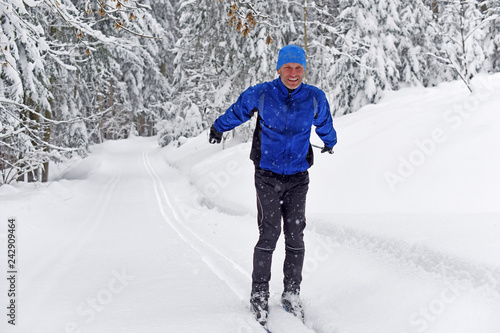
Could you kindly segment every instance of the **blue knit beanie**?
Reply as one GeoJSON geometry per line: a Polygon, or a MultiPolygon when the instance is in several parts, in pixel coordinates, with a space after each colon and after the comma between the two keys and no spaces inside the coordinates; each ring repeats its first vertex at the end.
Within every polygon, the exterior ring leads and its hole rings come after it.
{"type": "Polygon", "coordinates": [[[278,70],[280,67],[287,63],[296,63],[301,64],[306,70],[306,58],[305,51],[300,47],[296,45],[291,44],[282,48],[279,52],[278,60],[276,69],[278,70]]]}

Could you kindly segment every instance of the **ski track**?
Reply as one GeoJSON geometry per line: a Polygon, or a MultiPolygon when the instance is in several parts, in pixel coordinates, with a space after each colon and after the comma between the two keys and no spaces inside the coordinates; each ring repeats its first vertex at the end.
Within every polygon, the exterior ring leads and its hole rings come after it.
{"type": "Polygon", "coordinates": [[[443,253],[419,244],[412,244],[402,241],[378,236],[352,228],[335,225],[330,222],[319,220],[316,224],[315,232],[325,238],[329,244],[337,244],[343,247],[353,249],[365,255],[373,256],[405,269],[410,269],[424,277],[448,281],[460,285],[465,289],[472,290],[490,297],[500,298],[500,268],[486,265],[449,254],[443,253]]]}
{"type": "MultiPolygon", "coordinates": [[[[163,185],[161,179],[154,169],[149,158],[150,152],[143,152],[143,158],[144,164],[154,183],[155,192],[159,207],[164,220],[172,227],[182,240],[191,246],[214,273],[229,286],[229,287],[244,304],[248,310],[248,291],[246,286],[250,284],[251,280],[251,273],[242,267],[229,257],[225,255],[186,225],[184,216],[179,211],[171,201],[168,192],[163,185]],[[239,272],[238,277],[234,278],[230,276],[229,271],[239,272]],[[169,209],[169,215],[163,208],[163,202],[169,209]],[[243,276],[246,284],[242,285],[241,276],[243,276]],[[209,249],[210,256],[203,248],[209,249]]],[[[317,333],[312,327],[304,324],[283,309],[279,303],[270,299],[270,314],[269,327],[272,333],[298,333],[302,332],[317,333]]],[[[229,207],[213,202],[207,198],[202,196],[198,203],[210,209],[216,209],[223,214],[241,216],[246,214],[236,211],[229,207]]],[[[178,168],[169,164],[172,169],[178,170],[178,168]]],[[[192,182],[191,186],[197,187],[192,182]]],[[[242,332],[247,332],[245,327],[242,332]]],[[[254,322],[253,317],[250,321],[254,322]]],[[[255,326],[253,322],[251,326],[255,326]]]]}
{"type": "MultiPolygon", "coordinates": [[[[164,220],[168,226],[175,231],[177,235],[195,251],[213,272],[217,276],[223,281],[240,300],[245,308],[248,309],[248,291],[246,286],[250,283],[250,279],[251,273],[242,267],[192,230],[185,222],[184,216],[175,207],[160,177],[153,166],[150,159],[150,152],[143,152],[143,163],[152,180],[155,194],[160,212],[164,220]]],[[[281,307],[274,305],[270,305],[276,320],[271,320],[269,324],[273,333],[308,332],[315,332],[314,330],[302,324],[298,320],[287,313],[281,314],[281,307]]],[[[252,318],[248,328],[253,327],[260,331],[259,325],[252,318]]],[[[247,332],[247,327],[243,326],[237,331],[247,332]]]]}
{"type": "MultiPolygon", "coordinates": [[[[353,250],[364,256],[370,256],[405,270],[411,270],[423,277],[439,280],[445,280],[462,285],[465,289],[472,290],[490,297],[500,298],[500,286],[498,279],[500,275],[500,268],[478,263],[438,251],[425,246],[379,236],[353,228],[336,225],[324,219],[313,219],[315,228],[309,231],[326,240],[327,244],[353,250]]],[[[152,182],[155,196],[159,210],[164,221],[179,237],[196,252],[207,266],[236,296],[242,303],[242,308],[248,308],[247,286],[250,281],[250,272],[223,253],[188,226],[181,210],[177,208],[151,161],[151,151],[143,151],[142,162],[152,182]]],[[[115,171],[111,179],[105,183],[93,209],[77,230],[50,254],[39,260],[32,270],[34,277],[45,275],[52,285],[57,284],[55,272],[44,272],[56,262],[71,263],[87,244],[89,240],[99,227],[117,185],[122,179],[120,158],[113,158],[112,162],[115,171]]],[[[297,323],[276,304],[269,304],[275,318],[269,323],[273,333],[290,332],[290,327],[293,331],[322,332],[314,329],[314,324],[301,327],[302,323],[297,323]]],[[[223,205],[215,204],[211,208],[217,208],[222,213],[232,211],[223,205]]],[[[258,324],[254,323],[249,314],[248,326],[260,332],[258,324]]]]}
{"type": "MultiPolygon", "coordinates": [[[[248,277],[251,274],[229,257],[225,255],[216,248],[202,238],[190,228],[186,224],[182,224],[182,227],[192,235],[200,242],[204,245],[208,247],[214,252],[221,257],[229,262],[238,271],[248,277]]],[[[169,198],[169,196],[159,177],[152,166],[149,160],[148,153],[145,153],[146,159],[145,158],[146,163],[149,167],[150,175],[153,174],[155,178],[155,180],[159,181],[159,186],[163,195],[164,202],[169,206],[174,217],[174,220],[181,222],[185,219],[184,218],[173,205],[169,198]]],[[[162,198],[158,197],[158,193],[156,190],[157,197],[159,204],[162,198]]]]}
{"type": "MultiPolygon", "coordinates": [[[[378,260],[380,264],[391,267],[397,271],[411,272],[425,280],[435,281],[439,283],[444,282],[459,286],[462,291],[470,291],[496,300],[500,300],[500,268],[476,262],[416,243],[413,244],[402,240],[393,239],[377,235],[354,228],[336,225],[329,219],[311,217],[310,221],[316,226],[310,232],[323,239],[325,245],[333,247],[337,246],[349,251],[353,251],[363,257],[372,257],[378,260]]],[[[199,203],[210,209],[215,209],[223,214],[234,215],[244,215],[233,211],[227,202],[216,202],[204,197],[202,193],[199,203]]],[[[331,327],[326,330],[315,326],[313,321],[308,326],[311,332],[332,333],[331,327]]],[[[281,332],[279,327],[272,332],[281,332]]],[[[191,183],[193,187],[198,188],[196,184],[191,183]]],[[[177,169],[175,165],[170,166],[177,169]]]]}
{"type": "Polygon", "coordinates": [[[200,237],[184,224],[179,223],[184,219],[179,214],[170,200],[166,190],[159,176],[153,167],[150,160],[148,152],[143,152],[143,163],[152,180],[156,198],[160,212],[164,220],[170,228],[174,230],[178,236],[199,254],[202,259],[207,265],[235,294],[242,302],[246,299],[244,290],[235,282],[231,282],[235,279],[229,276],[226,272],[219,267],[219,264],[226,262],[225,266],[231,266],[235,270],[248,279],[249,273],[231,259],[223,254],[214,247],[200,237]],[[207,254],[211,251],[212,255],[207,254]],[[166,206],[168,210],[163,207],[166,206]]]}

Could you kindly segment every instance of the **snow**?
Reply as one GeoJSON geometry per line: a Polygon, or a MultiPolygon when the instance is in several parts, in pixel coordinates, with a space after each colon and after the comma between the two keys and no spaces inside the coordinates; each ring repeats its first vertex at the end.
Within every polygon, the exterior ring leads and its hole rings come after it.
{"type": "MultiPolygon", "coordinates": [[[[387,94],[378,104],[367,106],[353,114],[334,119],[339,138],[334,155],[315,153],[315,164],[310,170],[311,182],[307,208],[306,255],[302,293],[306,315],[306,326],[278,307],[282,281],[283,243],[281,239],[274,256],[269,327],[273,332],[372,333],[471,333],[498,333],[500,329],[500,244],[500,185],[499,168],[500,75],[477,77],[472,96],[461,82],[446,83],[434,88],[408,88],[387,94]]],[[[1,332],[264,332],[248,313],[252,252],[257,236],[253,165],[248,158],[250,145],[231,138],[223,145],[209,145],[207,133],[159,149],[156,138],[135,137],[94,146],[90,157],[52,166],[49,184],[14,184],[0,187],[0,254],[0,271],[7,273],[7,219],[17,220],[18,274],[16,327],[7,324],[6,278],[1,278],[1,296],[4,312],[0,325],[1,332]]],[[[322,145],[318,137],[312,137],[313,144],[322,145]]]]}

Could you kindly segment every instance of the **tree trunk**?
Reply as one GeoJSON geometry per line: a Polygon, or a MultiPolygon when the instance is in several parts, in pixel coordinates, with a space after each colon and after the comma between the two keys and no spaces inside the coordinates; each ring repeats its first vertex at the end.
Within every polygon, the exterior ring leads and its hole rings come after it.
{"type": "Polygon", "coordinates": [[[434,18],[437,20],[437,18],[439,15],[439,11],[438,0],[433,0],[431,3],[431,9],[433,13],[434,18]]]}
{"type": "MultiPolygon", "coordinates": [[[[41,128],[40,119],[39,114],[35,113],[26,110],[21,113],[25,116],[23,118],[29,122],[26,125],[34,132],[36,136],[39,136],[41,128]],[[32,127],[32,123],[37,124],[32,127]]],[[[39,167],[32,169],[33,165],[30,163],[32,165],[25,165],[21,167],[25,170],[31,170],[27,174],[27,182],[35,182],[40,180],[38,176],[39,174],[39,167]]],[[[28,107],[33,108],[38,112],[38,106],[32,101],[31,96],[25,95],[25,103],[28,107]]],[[[39,144],[33,139],[31,139],[31,144],[37,152],[40,148],[39,144]]]]}
{"type": "MultiPolygon", "coordinates": [[[[42,182],[46,182],[48,181],[49,167],[49,163],[48,161],[43,164],[41,179],[42,182]]],[[[44,128],[44,142],[48,143],[50,141],[51,133],[51,129],[50,125],[46,124],[48,125],[44,128]]],[[[45,117],[48,119],[52,119],[52,114],[47,109],[45,112],[45,117]]],[[[49,148],[47,145],[44,149],[44,151],[49,152],[49,148]]]]}
{"type": "MultiPolygon", "coordinates": [[[[109,84],[109,88],[107,100],[107,108],[112,108],[111,115],[111,117],[115,118],[114,99],[114,80],[112,79],[110,79],[109,84]]],[[[112,140],[116,139],[116,135],[115,133],[111,133],[111,138],[112,140]]],[[[105,137],[107,140],[109,136],[108,133],[105,133],[105,137]]]]}
{"type": "Polygon", "coordinates": [[[166,73],[167,69],[166,68],[166,64],[164,60],[161,64],[161,72],[164,77],[166,77],[166,73]]]}
{"type": "MultiPolygon", "coordinates": [[[[307,61],[308,42],[307,35],[307,0],[304,0],[304,6],[303,4],[304,12],[304,41],[305,45],[306,61],[307,61]]],[[[307,83],[307,70],[305,73],[305,83],[307,83]]]]}
{"type": "Polygon", "coordinates": [[[144,135],[147,130],[145,127],[146,122],[145,121],[145,117],[140,114],[138,115],[137,116],[137,131],[139,136],[148,136],[146,135],[148,134],[144,135]]]}

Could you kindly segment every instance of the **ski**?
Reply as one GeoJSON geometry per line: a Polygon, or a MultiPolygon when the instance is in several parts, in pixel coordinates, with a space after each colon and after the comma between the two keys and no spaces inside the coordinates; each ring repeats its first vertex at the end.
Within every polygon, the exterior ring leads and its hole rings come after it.
{"type": "Polygon", "coordinates": [[[285,309],[285,311],[289,313],[295,317],[295,318],[299,319],[302,323],[303,324],[305,325],[306,323],[304,319],[304,313],[301,313],[300,317],[298,316],[287,308],[285,304],[283,304],[283,309],[285,309]]]}
{"type": "Polygon", "coordinates": [[[272,332],[268,329],[267,325],[267,322],[261,322],[257,320],[256,320],[262,327],[267,333],[271,333],[272,332]]]}
{"type": "Polygon", "coordinates": [[[300,299],[296,296],[287,295],[283,294],[281,301],[281,304],[285,311],[293,315],[297,318],[305,325],[304,312],[300,299]]]}
{"type": "Polygon", "coordinates": [[[268,332],[270,332],[267,327],[268,309],[268,303],[269,293],[256,293],[252,295],[250,301],[250,310],[257,322],[268,332]]]}
{"type": "Polygon", "coordinates": [[[268,329],[267,325],[267,321],[263,322],[261,322],[258,320],[256,320],[263,328],[266,332],[270,333],[272,332],[268,329]]]}

